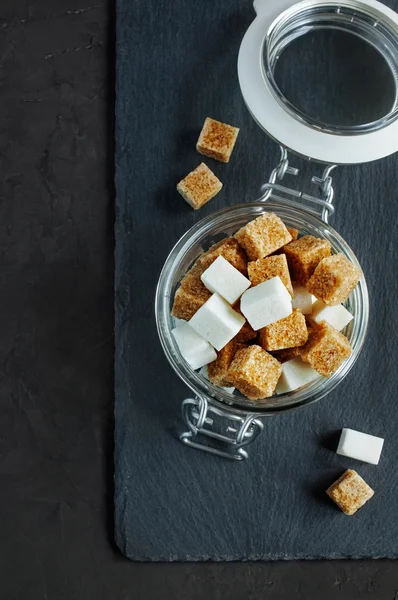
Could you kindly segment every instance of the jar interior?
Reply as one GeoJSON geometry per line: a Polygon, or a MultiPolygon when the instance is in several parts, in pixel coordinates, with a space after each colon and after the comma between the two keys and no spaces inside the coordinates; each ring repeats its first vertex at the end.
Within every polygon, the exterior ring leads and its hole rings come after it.
{"type": "Polygon", "coordinates": [[[303,3],[282,15],[266,34],[263,45],[263,70],[274,95],[286,110],[305,123],[331,133],[343,133],[349,135],[358,135],[383,128],[398,118],[398,34],[390,23],[361,3],[348,1],[316,6],[303,3]],[[297,80],[302,81],[302,85],[297,86],[297,80]]]}
{"type": "Polygon", "coordinates": [[[288,226],[297,228],[302,236],[308,234],[329,240],[335,252],[342,252],[353,262],[358,265],[358,261],[350,248],[332,228],[317,218],[303,211],[278,203],[267,202],[242,205],[221,211],[205,219],[193,228],[180,240],[167,259],[159,281],[156,303],[156,312],[158,329],[163,348],[171,364],[177,373],[194,392],[203,394],[234,407],[248,409],[252,412],[263,412],[269,414],[317,400],[329,392],[344,378],[355,362],[362,347],[366,331],[368,318],[368,298],[364,277],[344,305],[354,315],[354,319],[344,331],[354,349],[351,357],[329,378],[321,378],[295,391],[259,401],[252,401],[236,391],[232,394],[212,384],[197,372],[194,372],[182,358],[171,332],[174,327],[174,321],[171,315],[172,306],[175,292],[183,276],[197,258],[213,244],[234,234],[238,229],[265,212],[270,211],[276,212],[288,226]]]}

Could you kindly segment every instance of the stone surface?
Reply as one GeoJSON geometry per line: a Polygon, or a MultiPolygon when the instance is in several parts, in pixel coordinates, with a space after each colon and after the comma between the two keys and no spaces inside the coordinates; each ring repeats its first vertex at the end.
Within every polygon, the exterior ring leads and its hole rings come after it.
{"type": "MultiPolygon", "coordinates": [[[[398,555],[398,522],[393,517],[396,500],[391,483],[398,446],[391,414],[395,401],[394,355],[385,352],[384,337],[390,336],[392,349],[397,337],[387,324],[395,320],[394,285],[390,270],[397,263],[395,203],[398,174],[395,157],[371,165],[341,168],[335,174],[336,214],[331,221],[361,259],[371,292],[371,322],[366,348],[350,374],[333,393],[318,403],[265,421],[265,433],[250,450],[250,461],[239,465],[184,447],[176,438],[183,428],[180,416],[181,401],[191,393],[173,373],[158,342],[153,313],[149,306],[138,325],[132,317],[135,308],[153,292],[165,257],[181,235],[197,220],[224,206],[258,198],[260,186],[278,159],[278,147],[255,125],[242,100],[236,75],[236,62],[240,41],[254,15],[250,3],[236,0],[226,3],[190,3],[190,10],[178,2],[171,4],[150,2],[140,5],[139,20],[131,2],[119,0],[117,99],[117,147],[116,356],[116,540],[125,555],[137,560],[220,560],[387,556],[398,555]],[[367,510],[343,521],[323,491],[349,464],[327,447],[327,438],[343,425],[367,431],[392,439],[371,481],[378,492],[367,510]],[[180,203],[174,183],[197,162],[195,144],[205,116],[210,115],[240,127],[239,141],[228,165],[208,162],[225,184],[222,192],[197,215],[180,203]],[[151,359],[151,373],[146,377],[135,357],[138,344],[143,361],[151,359]],[[144,65],[131,59],[139,48],[152,48],[144,65]],[[148,266],[145,271],[135,259],[137,248],[148,266]],[[381,233],[375,252],[375,220],[381,233]],[[132,286],[138,278],[141,282],[139,290],[132,286]]],[[[288,183],[307,186],[311,175],[322,172],[322,166],[292,160],[303,169],[301,177],[288,183]]],[[[360,103],[351,106],[358,111],[360,103]]]]}

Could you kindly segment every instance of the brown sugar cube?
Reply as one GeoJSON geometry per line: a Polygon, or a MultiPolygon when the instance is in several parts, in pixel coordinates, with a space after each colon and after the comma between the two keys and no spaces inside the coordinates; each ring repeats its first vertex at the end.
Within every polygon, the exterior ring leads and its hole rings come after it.
{"type": "Polygon", "coordinates": [[[193,273],[189,272],[181,281],[181,288],[190,293],[191,294],[196,296],[198,300],[202,300],[204,304],[212,295],[210,291],[205,287],[197,273],[193,272],[193,273]]]}
{"type": "Polygon", "coordinates": [[[308,336],[309,338],[311,334],[315,332],[316,328],[312,323],[307,321],[307,326],[308,336]]]}
{"type": "Polygon", "coordinates": [[[289,348],[270,352],[279,362],[283,363],[288,361],[299,356],[300,356],[300,352],[301,348],[299,347],[292,347],[294,348],[289,348]]]}
{"type": "Polygon", "coordinates": [[[211,293],[204,285],[200,278],[201,274],[204,272],[205,268],[201,266],[198,260],[194,265],[183,278],[180,285],[182,289],[183,289],[191,294],[196,296],[198,300],[205,302],[211,297],[211,293]]]}
{"type": "Polygon", "coordinates": [[[248,263],[248,276],[253,286],[255,286],[274,277],[279,276],[282,282],[286,287],[292,297],[293,297],[293,290],[287,260],[285,254],[280,254],[259,259],[248,263]]]}
{"type": "MultiPolygon", "coordinates": [[[[200,259],[198,259],[194,265],[181,280],[180,287],[187,295],[184,297],[188,300],[192,307],[196,305],[197,310],[211,297],[211,293],[204,285],[200,278],[201,274],[204,272],[205,268],[200,265],[200,259]],[[195,300],[192,299],[193,296],[195,300]]],[[[173,312],[178,306],[180,301],[183,296],[181,296],[182,292],[180,292],[180,297],[176,297],[173,309],[173,312]]],[[[179,317],[173,313],[174,316],[179,317]]]]}
{"type": "Polygon", "coordinates": [[[331,252],[331,245],[328,241],[307,235],[287,245],[284,250],[288,263],[292,280],[305,286],[320,262],[324,258],[330,256],[331,252]]]}
{"type": "Polygon", "coordinates": [[[260,344],[264,350],[273,351],[302,346],[308,341],[308,333],[304,315],[298,309],[294,309],[290,315],[265,327],[260,330],[259,338],[260,344]]]}
{"type": "Polygon", "coordinates": [[[353,515],[374,495],[374,491],[355,470],[349,469],[336,481],[327,489],[326,493],[346,515],[353,515]]]}
{"type": "MultiPolygon", "coordinates": [[[[291,236],[293,241],[297,240],[299,232],[297,229],[293,228],[287,227],[287,229],[291,236]]],[[[273,255],[285,254],[284,253],[284,246],[273,253],[273,255]]]]}
{"type": "MultiPolygon", "coordinates": [[[[233,338],[236,342],[245,343],[256,338],[258,334],[258,332],[254,330],[251,326],[248,321],[246,321],[237,335],[233,338]]],[[[244,316],[240,308],[240,301],[238,301],[233,307],[236,312],[243,316],[244,316]]]]}
{"type": "Polygon", "coordinates": [[[177,184],[177,190],[188,204],[197,211],[199,209],[210,200],[222,189],[223,185],[219,179],[215,175],[204,163],[201,163],[195,170],[190,173],[181,181],[177,184]]]}
{"type": "Polygon", "coordinates": [[[242,343],[239,343],[232,339],[222,350],[217,353],[217,359],[208,365],[208,376],[210,381],[216,385],[223,386],[229,386],[229,381],[227,375],[229,368],[236,353],[241,349],[245,347],[242,343]]]}
{"type": "MultiPolygon", "coordinates": [[[[234,339],[238,342],[244,343],[254,339],[257,337],[257,332],[253,330],[253,329],[247,321],[246,321],[239,332],[235,337],[234,339]]],[[[236,311],[241,314],[240,311],[236,311]]]]}
{"type": "Polygon", "coordinates": [[[227,375],[230,384],[237,388],[242,394],[253,400],[257,400],[270,397],[273,395],[278,381],[282,372],[282,366],[278,361],[259,346],[257,345],[251,345],[237,352],[232,362],[227,375]]]}
{"type": "Polygon", "coordinates": [[[336,254],[320,261],[308,282],[307,287],[308,291],[328,305],[334,305],[343,304],[358,283],[362,276],[362,271],[348,260],[343,254],[336,254]]]}
{"type": "Polygon", "coordinates": [[[226,238],[210,247],[208,251],[201,255],[197,262],[200,267],[204,267],[202,273],[220,256],[224,258],[233,266],[243,274],[247,274],[247,263],[248,261],[247,256],[244,250],[234,238],[226,238]]]}
{"type": "MultiPolygon", "coordinates": [[[[271,353],[276,359],[282,363],[286,362],[301,355],[301,351],[306,346],[295,346],[297,347],[288,348],[280,350],[272,351],[271,353]]],[[[307,339],[314,330],[313,326],[307,322],[306,324],[307,328],[307,339]]]]}
{"type": "Polygon", "coordinates": [[[299,232],[297,229],[293,228],[287,227],[287,229],[291,236],[293,241],[297,240],[299,232]]]}
{"type": "Polygon", "coordinates": [[[204,304],[205,300],[195,295],[194,295],[180,287],[175,294],[174,301],[171,315],[180,319],[186,320],[190,320],[200,307],[204,304]]]}
{"type": "Polygon", "coordinates": [[[281,219],[275,213],[265,213],[249,223],[238,231],[234,237],[245,250],[250,260],[255,261],[271,254],[291,241],[292,237],[281,219]]]}
{"type": "Polygon", "coordinates": [[[207,117],[205,121],[196,146],[197,151],[202,154],[211,158],[215,159],[224,163],[228,163],[234,147],[240,129],[207,117]]]}
{"type": "Polygon", "coordinates": [[[341,365],[351,354],[352,350],[349,342],[347,338],[326,322],[322,321],[320,325],[315,328],[314,332],[310,335],[307,343],[302,347],[301,354],[303,360],[311,365],[317,372],[326,377],[328,377],[338,369],[341,365]]]}

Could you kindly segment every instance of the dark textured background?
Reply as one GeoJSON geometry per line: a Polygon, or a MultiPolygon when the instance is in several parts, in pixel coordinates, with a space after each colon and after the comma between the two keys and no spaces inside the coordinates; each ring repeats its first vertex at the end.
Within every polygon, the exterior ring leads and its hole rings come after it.
{"type": "MultiPolygon", "coordinates": [[[[398,573],[395,561],[349,561],[237,564],[135,564],[123,558],[113,544],[112,490],[113,410],[113,52],[114,29],[111,2],[82,0],[2,0],[0,4],[0,116],[1,218],[0,354],[1,368],[0,437],[0,599],[8,600],[140,600],[188,598],[192,600],[288,599],[397,600],[398,573]]],[[[378,183],[385,203],[395,201],[396,185],[392,171],[387,181],[378,183]]],[[[368,167],[376,177],[377,167],[368,167]]]]}

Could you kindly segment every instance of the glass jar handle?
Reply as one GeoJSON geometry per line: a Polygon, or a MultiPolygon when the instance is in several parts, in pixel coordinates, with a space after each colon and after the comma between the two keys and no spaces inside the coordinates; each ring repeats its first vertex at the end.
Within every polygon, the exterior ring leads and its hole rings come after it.
{"type": "Polygon", "coordinates": [[[180,435],[180,440],[188,446],[222,457],[240,461],[248,459],[248,453],[244,448],[256,439],[263,429],[263,423],[253,414],[243,415],[231,408],[225,407],[221,408],[213,404],[211,400],[199,395],[195,398],[188,398],[182,402],[182,416],[189,430],[180,435]]]}
{"type": "Polygon", "coordinates": [[[308,212],[321,217],[324,222],[328,223],[329,218],[335,211],[333,204],[334,194],[331,173],[338,165],[329,165],[325,168],[321,177],[313,176],[311,180],[313,184],[317,185],[320,190],[320,196],[315,196],[289,187],[283,186],[279,183],[287,175],[297,176],[299,173],[299,169],[289,166],[288,151],[282,146],[280,146],[281,157],[278,165],[271,173],[268,183],[264,184],[261,189],[263,195],[258,200],[265,202],[271,198],[290,204],[297,206],[302,209],[304,206],[297,201],[310,203],[305,207],[308,212]],[[311,208],[315,204],[318,208],[311,208]]]}

